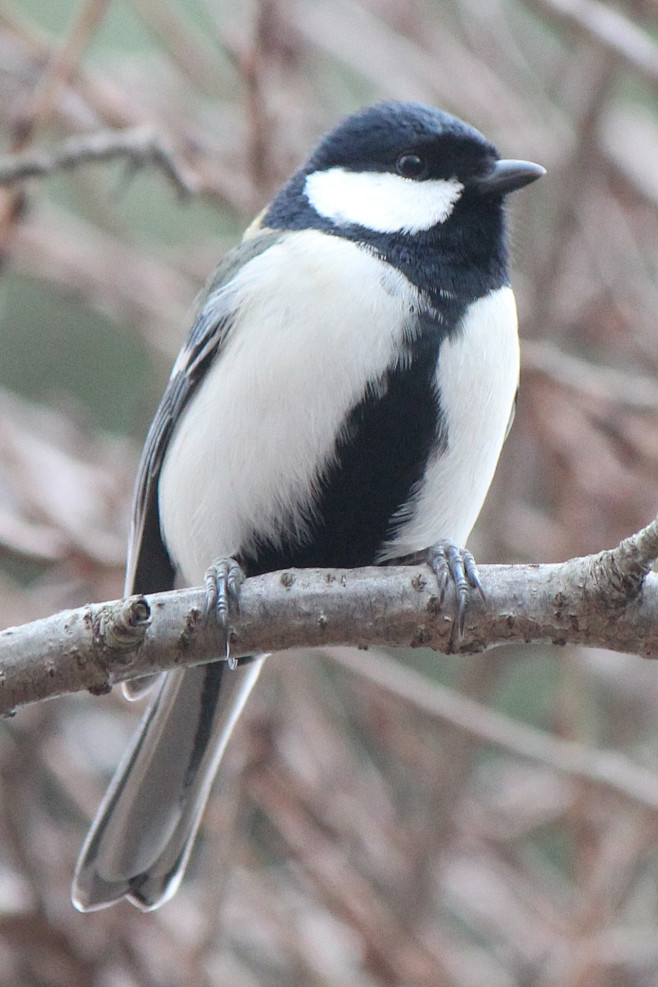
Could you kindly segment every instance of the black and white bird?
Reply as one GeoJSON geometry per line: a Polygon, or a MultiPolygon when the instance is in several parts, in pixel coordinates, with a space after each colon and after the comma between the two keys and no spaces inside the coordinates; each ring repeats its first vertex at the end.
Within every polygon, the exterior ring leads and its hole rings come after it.
{"type": "MultiPolygon", "coordinates": [[[[463,548],[485,499],[512,416],[520,370],[515,300],[509,282],[504,197],[540,177],[545,169],[527,161],[504,160],[480,133],[453,116],[419,104],[390,101],[355,113],[326,136],[212,275],[188,339],[176,363],[147,440],[138,476],[125,590],[128,595],[208,582],[223,615],[240,579],[234,560],[247,576],[288,567],[355,567],[408,559],[424,552],[441,579],[456,579],[463,621],[464,597],[479,583],[471,555],[463,548]]],[[[78,864],[72,899],[80,910],[101,908],[124,896],[146,911],[169,899],[180,882],[216,770],[233,726],[260,672],[262,656],[229,669],[225,661],[167,673],[99,810],[78,864]]]]}

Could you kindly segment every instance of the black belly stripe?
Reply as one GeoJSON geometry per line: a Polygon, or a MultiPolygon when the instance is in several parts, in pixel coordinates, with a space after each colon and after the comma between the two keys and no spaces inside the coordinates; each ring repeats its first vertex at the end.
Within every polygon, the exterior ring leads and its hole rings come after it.
{"type": "Polygon", "coordinates": [[[294,565],[300,567],[357,567],[374,563],[383,544],[391,535],[391,517],[410,500],[423,475],[429,455],[437,447],[446,446],[447,431],[436,388],[436,368],[440,345],[449,333],[436,319],[422,319],[425,324],[421,335],[408,345],[408,359],[387,371],[381,388],[365,397],[349,414],[336,448],[336,458],[325,475],[306,538],[302,541],[289,537],[277,544],[262,542],[253,557],[240,559],[249,576],[294,565]]]}

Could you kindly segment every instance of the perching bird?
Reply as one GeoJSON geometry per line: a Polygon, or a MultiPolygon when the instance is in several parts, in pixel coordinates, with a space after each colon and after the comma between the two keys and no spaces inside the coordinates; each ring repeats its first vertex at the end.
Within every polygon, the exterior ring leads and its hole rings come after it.
{"type": "MultiPolygon", "coordinates": [[[[504,196],[542,176],[544,169],[527,161],[504,160],[480,133],[451,115],[417,103],[389,102],[358,111],[327,135],[214,272],[149,432],[138,475],[125,595],[201,584],[208,572],[209,593],[223,617],[242,577],[234,559],[247,576],[289,567],[355,567],[408,559],[423,551],[442,581],[453,577],[460,592],[460,623],[468,593],[479,584],[472,557],[463,548],[485,499],[512,416],[519,373],[517,317],[509,281],[504,196]]],[[[229,668],[224,660],[167,674],[100,808],[78,863],[72,899],[79,910],[101,908],[125,896],[143,910],[157,907],[173,895],[181,879],[218,764],[232,728],[258,676],[263,657],[229,668]]]]}

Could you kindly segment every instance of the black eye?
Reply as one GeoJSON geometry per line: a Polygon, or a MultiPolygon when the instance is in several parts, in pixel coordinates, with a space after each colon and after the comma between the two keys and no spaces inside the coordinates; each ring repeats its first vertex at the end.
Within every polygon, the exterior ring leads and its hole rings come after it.
{"type": "Polygon", "coordinates": [[[396,166],[397,170],[400,175],[406,178],[418,180],[425,176],[427,170],[425,162],[419,155],[412,153],[404,153],[397,159],[396,166]]]}

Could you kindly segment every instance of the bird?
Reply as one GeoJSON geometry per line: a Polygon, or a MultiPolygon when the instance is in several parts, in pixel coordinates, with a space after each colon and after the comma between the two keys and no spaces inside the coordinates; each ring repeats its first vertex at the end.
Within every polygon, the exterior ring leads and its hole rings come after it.
{"type": "MultiPolygon", "coordinates": [[[[514,412],[519,376],[519,347],[516,307],[509,274],[505,197],[546,173],[534,162],[504,158],[478,130],[447,112],[420,103],[389,101],[359,109],[326,134],[211,275],[151,426],[138,470],[125,585],[126,596],[205,583],[210,617],[215,612],[227,643],[229,618],[244,578],[289,567],[355,567],[427,560],[438,577],[441,595],[454,580],[459,602],[456,620],[461,628],[470,594],[481,589],[474,559],[465,546],[489,488],[514,412]]],[[[148,685],[156,693],[99,809],[81,853],[73,884],[72,901],[81,912],[102,908],[124,898],[146,912],[165,903],[179,887],[218,766],[235,723],[259,675],[265,656],[234,661],[226,644],[215,662],[168,672],[148,685]]]]}

